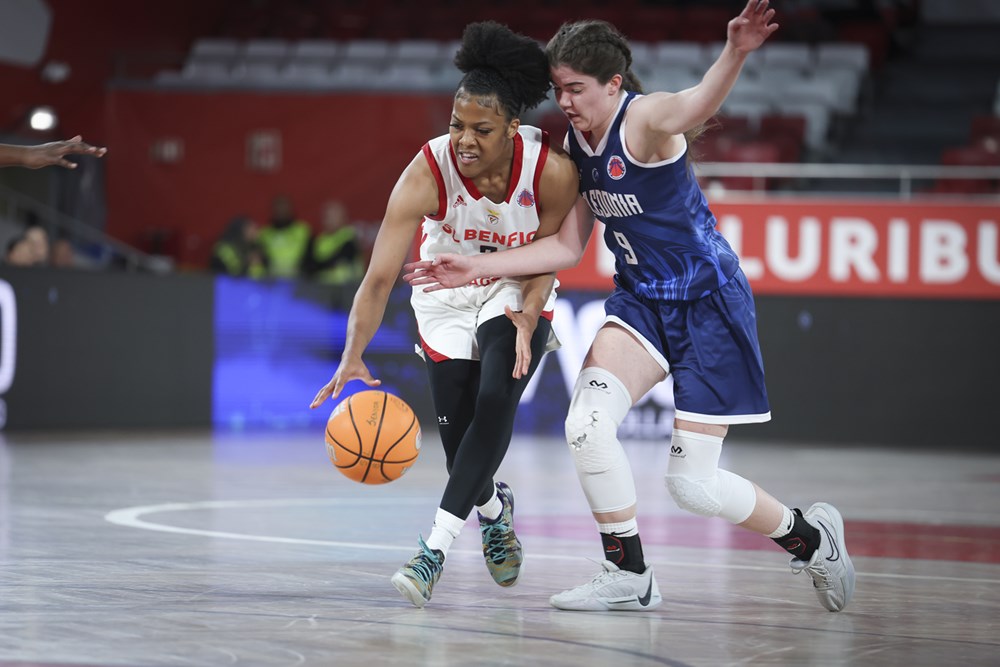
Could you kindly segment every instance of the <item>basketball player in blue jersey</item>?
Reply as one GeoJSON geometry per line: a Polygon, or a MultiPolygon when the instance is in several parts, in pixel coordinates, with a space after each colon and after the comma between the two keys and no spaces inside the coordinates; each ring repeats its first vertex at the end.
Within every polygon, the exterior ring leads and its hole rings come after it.
{"type": "Polygon", "coordinates": [[[577,380],[566,421],[566,438],[603,541],[606,559],[600,572],[591,582],[553,596],[550,601],[556,608],[574,610],[647,610],[662,601],[651,569],[644,561],[636,517],[636,492],[629,464],[616,430],[634,403],[672,372],[676,412],[665,486],[679,507],[698,515],[721,518],[768,537],[792,554],[792,571],[809,573],[822,606],[831,611],[842,611],[853,595],[855,574],[845,547],[843,521],[836,508],[820,501],[803,513],[785,506],[754,483],[718,467],[723,440],[731,424],[763,422],[770,419],[752,294],[733,250],[715,228],[716,222],[689,166],[687,133],[694,133],[717,112],[737,78],[747,54],[760,46],[777,28],[766,0],[750,0],[740,15],[728,23],[726,47],[698,85],[680,92],[644,94],[631,69],[631,51],[624,37],[602,20],[565,24],[546,46],[557,101],[569,120],[568,149],[579,171],[582,201],[563,224],[559,234],[510,252],[477,259],[443,254],[435,261],[408,265],[407,281],[434,290],[461,284],[480,275],[524,275],[574,266],[582,255],[592,229],[591,213],[605,224],[604,240],[616,257],[615,289],[606,302],[607,319],[595,338],[577,380]]]}
{"type": "MultiPolygon", "coordinates": [[[[550,151],[546,133],[520,124],[519,115],[546,99],[550,85],[547,57],[538,43],[492,21],[467,26],[455,63],[465,74],[455,95],[449,133],[429,141],[404,170],[390,196],[368,269],[350,311],[345,347],[334,377],[316,394],[312,408],[339,394],[347,382],[358,379],[373,387],[379,385],[361,358],[381,322],[386,303],[419,229],[421,258],[432,259],[442,252],[503,254],[510,248],[556,232],[578,198],[576,169],[566,153],[557,147],[550,151]]],[[[420,337],[420,351],[426,361],[449,477],[430,533],[415,556],[390,579],[395,587],[417,607],[425,606],[440,575],[449,549],[473,508],[477,507],[486,565],[496,584],[509,587],[517,583],[524,553],[513,527],[513,494],[507,485],[493,480],[509,446],[517,404],[543,353],[557,344],[549,322],[555,304],[553,273],[520,280],[485,276],[450,293],[430,294],[415,289],[411,298],[420,337]]]]}

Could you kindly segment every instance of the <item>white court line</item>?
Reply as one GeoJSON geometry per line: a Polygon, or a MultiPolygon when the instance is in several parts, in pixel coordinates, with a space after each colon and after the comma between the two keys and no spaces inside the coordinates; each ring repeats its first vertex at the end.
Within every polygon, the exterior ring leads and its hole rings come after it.
{"type": "MultiPolygon", "coordinates": [[[[180,527],[143,520],[141,516],[155,513],[257,507],[293,507],[327,505],[380,505],[396,504],[409,500],[404,498],[362,499],[294,499],[203,501],[128,507],[108,512],[104,518],[110,523],[122,526],[169,533],[262,542],[389,551],[412,552],[412,546],[399,546],[362,542],[347,542],[250,534],[180,527]]],[[[1000,584],[1000,579],[989,579],[885,573],[858,572],[857,576],[867,578],[943,581],[995,585],[1000,584]]],[[[703,568],[771,572],[785,572],[784,568],[698,562],[666,561],[657,560],[672,567],[703,568]]],[[[540,554],[532,551],[531,558],[550,560],[580,560],[579,556],[555,554],[540,554]]],[[[482,551],[454,549],[451,552],[478,556],[482,551]]]]}

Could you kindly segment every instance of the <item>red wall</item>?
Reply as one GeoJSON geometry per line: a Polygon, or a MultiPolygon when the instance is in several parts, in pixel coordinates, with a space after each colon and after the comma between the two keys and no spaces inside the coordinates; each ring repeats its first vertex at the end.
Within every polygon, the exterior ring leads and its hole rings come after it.
{"type": "Polygon", "coordinates": [[[140,54],[160,54],[182,58],[196,36],[212,33],[223,16],[226,0],[173,0],[167,3],[130,0],[46,0],[53,15],[48,44],[40,63],[30,68],[0,63],[0,89],[3,99],[0,109],[0,127],[5,134],[22,134],[26,139],[41,141],[81,134],[88,140],[100,144],[109,143],[104,121],[104,107],[107,82],[111,77],[117,57],[140,54]],[[54,106],[62,122],[52,135],[39,135],[23,128],[22,120],[32,107],[44,104],[54,106]],[[41,78],[42,67],[50,61],[59,61],[70,65],[71,73],[68,79],[60,83],[45,82],[41,78]]]}
{"type": "Polygon", "coordinates": [[[108,234],[143,247],[151,230],[172,231],[177,256],[183,266],[205,267],[212,243],[232,216],[245,213],[266,222],[274,195],[290,194],[300,216],[316,225],[322,203],[332,198],[344,201],[354,219],[380,221],[388,195],[400,173],[428,139],[446,133],[451,105],[451,96],[357,95],[271,95],[247,93],[169,93],[141,91],[113,91],[108,98],[108,234]],[[252,170],[246,164],[248,135],[259,130],[280,130],[282,167],[271,173],[252,170]],[[181,142],[183,154],[177,163],[157,162],[150,153],[154,144],[165,139],[181,142]]]}

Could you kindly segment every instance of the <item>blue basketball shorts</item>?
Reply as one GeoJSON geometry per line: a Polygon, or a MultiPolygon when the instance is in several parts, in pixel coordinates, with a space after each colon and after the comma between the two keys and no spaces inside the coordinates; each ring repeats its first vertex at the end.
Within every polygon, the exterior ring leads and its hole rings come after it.
{"type": "Polygon", "coordinates": [[[689,301],[665,301],[646,299],[618,286],[605,303],[606,321],[620,325],[634,334],[654,359],[673,377],[676,418],[710,424],[763,423],[771,418],[764,378],[764,370],[757,337],[755,308],[752,293],[742,270],[738,270],[724,286],[699,300],[689,301]]]}

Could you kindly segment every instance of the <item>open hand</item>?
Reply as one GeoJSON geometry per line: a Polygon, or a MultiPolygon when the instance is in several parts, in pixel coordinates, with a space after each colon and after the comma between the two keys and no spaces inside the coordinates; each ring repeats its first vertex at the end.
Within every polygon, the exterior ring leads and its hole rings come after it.
{"type": "Polygon", "coordinates": [[[520,311],[513,311],[509,306],[505,306],[505,314],[515,326],[517,330],[515,346],[516,357],[512,377],[516,379],[526,376],[529,371],[532,357],[531,350],[531,340],[537,325],[537,318],[531,317],[520,311]]]}
{"type": "Polygon", "coordinates": [[[778,29],[779,25],[771,22],[775,14],[775,10],[768,8],[768,0],[749,0],[740,15],[730,21],[727,28],[727,39],[730,45],[741,53],[748,53],[760,47],[766,39],[778,29]]]}
{"type": "Polygon", "coordinates": [[[100,157],[106,154],[107,149],[103,147],[96,147],[83,142],[82,136],[78,135],[69,140],[52,142],[35,146],[29,147],[25,154],[25,166],[34,169],[52,165],[60,166],[74,170],[78,164],[64,158],[69,154],[79,154],[100,157]]]}
{"type": "Polygon", "coordinates": [[[431,292],[443,289],[459,287],[466,285],[477,277],[472,267],[472,262],[468,256],[446,253],[437,256],[434,260],[424,260],[405,264],[403,279],[411,285],[416,286],[425,285],[424,292],[431,292]]]}
{"type": "Polygon", "coordinates": [[[328,398],[337,398],[349,380],[358,379],[370,387],[376,387],[380,385],[381,381],[373,377],[365,364],[359,359],[342,360],[331,380],[319,390],[309,407],[313,409],[318,407],[328,398]]]}

